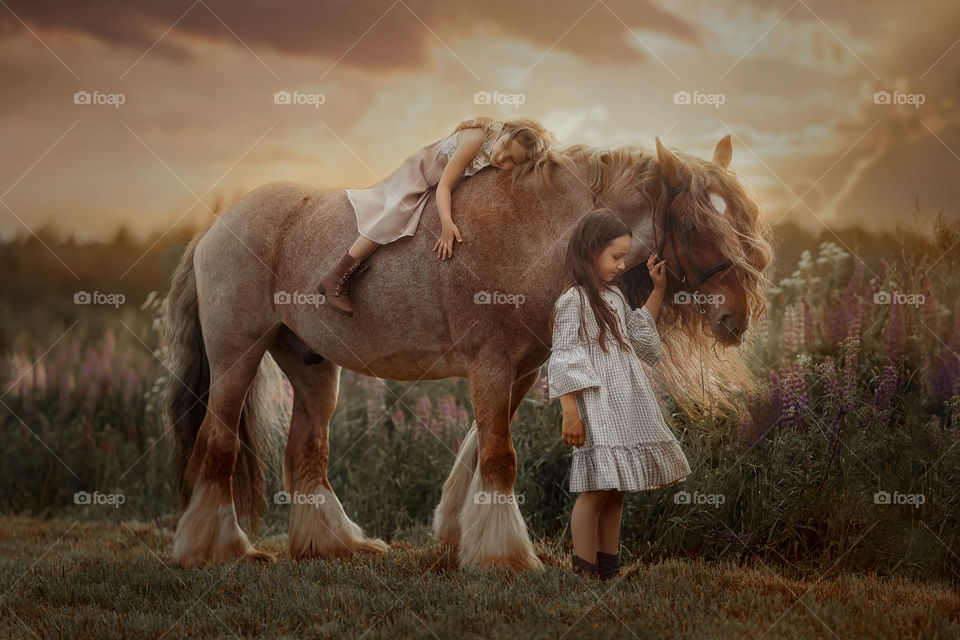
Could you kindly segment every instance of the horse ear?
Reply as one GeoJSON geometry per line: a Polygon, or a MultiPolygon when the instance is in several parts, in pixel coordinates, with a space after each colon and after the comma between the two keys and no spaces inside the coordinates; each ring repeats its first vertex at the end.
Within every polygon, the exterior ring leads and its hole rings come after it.
{"type": "Polygon", "coordinates": [[[731,136],[728,134],[719,141],[715,149],[713,160],[714,163],[726,168],[728,167],[732,156],[732,147],[731,136]]]}
{"type": "Polygon", "coordinates": [[[656,137],[656,144],[657,158],[661,174],[665,179],[668,185],[672,187],[680,185],[679,176],[679,168],[680,162],[679,158],[663,145],[658,137],[656,137]]]}

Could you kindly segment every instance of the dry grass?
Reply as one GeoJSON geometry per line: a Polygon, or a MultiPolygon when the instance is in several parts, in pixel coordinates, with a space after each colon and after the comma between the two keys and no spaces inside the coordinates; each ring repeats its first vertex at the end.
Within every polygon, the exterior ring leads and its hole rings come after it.
{"type": "Polygon", "coordinates": [[[549,545],[537,544],[547,571],[517,575],[505,571],[457,570],[449,554],[435,545],[393,544],[387,557],[358,557],[348,560],[293,562],[285,554],[286,534],[267,535],[256,543],[280,554],[280,561],[266,566],[244,562],[191,571],[173,568],[169,557],[171,532],[168,526],[134,521],[116,523],[0,517],[0,546],[3,558],[0,573],[0,638],[83,638],[336,637],[428,637],[581,638],[585,637],[850,638],[956,638],[960,633],[960,597],[949,585],[857,575],[810,575],[793,580],[763,566],[748,567],[675,558],[628,567],[619,581],[603,584],[582,582],[566,568],[567,559],[549,545]]]}

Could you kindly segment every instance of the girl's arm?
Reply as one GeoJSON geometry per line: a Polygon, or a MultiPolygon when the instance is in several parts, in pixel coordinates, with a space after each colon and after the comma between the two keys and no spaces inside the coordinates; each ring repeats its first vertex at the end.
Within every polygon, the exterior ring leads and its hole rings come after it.
{"type": "Polygon", "coordinates": [[[655,320],[657,318],[663,299],[665,289],[662,287],[654,287],[653,291],[649,295],[644,305],[655,320]]]}
{"type": "Polygon", "coordinates": [[[661,306],[666,286],[665,260],[660,260],[658,255],[654,254],[649,257],[647,263],[649,273],[654,286],[652,291],[644,305],[650,313],[654,320],[656,320],[661,306]]]}
{"type": "Polygon", "coordinates": [[[459,231],[453,221],[451,208],[452,190],[462,176],[463,172],[479,151],[483,142],[483,130],[478,128],[460,130],[459,134],[459,142],[456,150],[447,162],[436,189],[436,200],[442,227],[441,236],[435,245],[433,250],[438,252],[438,257],[444,259],[451,256],[453,239],[462,242],[459,231]]]}

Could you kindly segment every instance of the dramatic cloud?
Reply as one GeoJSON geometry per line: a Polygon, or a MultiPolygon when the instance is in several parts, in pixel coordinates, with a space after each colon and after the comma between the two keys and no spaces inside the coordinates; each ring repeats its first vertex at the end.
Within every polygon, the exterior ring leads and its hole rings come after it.
{"type": "Polygon", "coordinates": [[[81,234],[105,235],[123,222],[139,233],[168,228],[174,221],[210,215],[206,206],[272,180],[289,179],[339,186],[368,184],[390,173],[406,156],[449,131],[460,119],[480,114],[502,118],[523,115],[540,119],[565,143],[652,146],[656,135],[670,145],[707,158],[722,135],[734,135],[733,167],[762,202],[762,213],[772,221],[794,220],[814,229],[823,224],[892,227],[907,220],[918,197],[927,213],[960,218],[960,114],[957,91],[960,68],[960,8],[947,1],[925,4],[922,12],[905,4],[840,4],[820,1],[683,4],[623,0],[494,2],[288,2],[205,0],[135,4],[103,0],[80,3],[7,1],[0,8],[0,75],[5,89],[0,114],[0,233],[23,233],[46,224],[81,234]],[[285,105],[273,101],[278,90],[312,96],[313,104],[285,105]],[[511,102],[476,104],[473,95],[482,91],[506,94],[511,102]],[[122,95],[122,105],[76,103],[78,90],[108,101],[122,95]],[[890,93],[891,104],[874,98],[878,91],[890,93]]]}

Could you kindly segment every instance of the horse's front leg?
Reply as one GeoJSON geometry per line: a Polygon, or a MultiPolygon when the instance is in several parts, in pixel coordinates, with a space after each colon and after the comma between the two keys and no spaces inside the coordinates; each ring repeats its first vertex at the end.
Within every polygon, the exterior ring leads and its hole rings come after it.
{"type": "MultiPolygon", "coordinates": [[[[450,499],[439,522],[435,518],[435,528],[439,534],[446,532],[447,542],[456,539],[460,566],[476,565],[482,567],[503,566],[520,570],[544,567],[535,553],[514,493],[517,465],[509,426],[520,402],[539,377],[539,367],[517,376],[512,368],[503,363],[504,370],[499,370],[497,359],[478,362],[469,375],[476,420],[476,437],[462,464],[459,456],[447,485],[451,491],[450,499]],[[456,501],[461,504],[457,518],[456,535],[448,520],[456,501]],[[469,474],[455,478],[453,474],[469,474]]],[[[445,506],[443,497],[438,512],[445,506]]],[[[464,445],[472,441],[469,435],[464,445]]],[[[466,446],[460,451],[465,454],[466,446]]]]}

